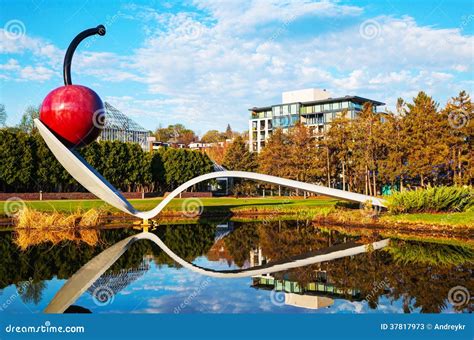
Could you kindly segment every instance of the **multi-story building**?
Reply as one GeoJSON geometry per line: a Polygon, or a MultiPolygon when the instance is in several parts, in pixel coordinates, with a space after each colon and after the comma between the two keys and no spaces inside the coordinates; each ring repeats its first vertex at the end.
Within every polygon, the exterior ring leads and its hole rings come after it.
{"type": "Polygon", "coordinates": [[[265,145],[266,140],[270,137],[274,129],[281,128],[284,132],[294,125],[298,122],[311,127],[315,136],[321,138],[330,125],[331,121],[345,110],[348,112],[348,118],[354,119],[361,110],[364,103],[368,102],[372,103],[374,110],[377,111],[377,107],[385,104],[381,102],[357,96],[348,96],[332,98],[327,90],[311,89],[302,90],[285,92],[282,95],[282,103],[274,105],[262,107],[254,107],[248,110],[251,112],[249,124],[249,145],[250,151],[260,152],[265,145]]]}

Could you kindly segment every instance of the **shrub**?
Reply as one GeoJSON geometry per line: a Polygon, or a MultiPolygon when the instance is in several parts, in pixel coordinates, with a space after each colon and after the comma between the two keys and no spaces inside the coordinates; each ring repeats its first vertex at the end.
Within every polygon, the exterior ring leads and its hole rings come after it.
{"type": "Polygon", "coordinates": [[[391,240],[389,246],[385,250],[389,252],[397,263],[407,264],[410,263],[420,263],[439,266],[456,266],[474,263],[474,249],[467,247],[450,245],[423,243],[418,242],[395,240],[391,240]]]}
{"type": "Polygon", "coordinates": [[[465,211],[474,207],[474,189],[470,187],[444,186],[438,187],[428,187],[427,189],[412,191],[397,192],[387,198],[389,212],[395,213],[435,212],[450,212],[465,211]]]}

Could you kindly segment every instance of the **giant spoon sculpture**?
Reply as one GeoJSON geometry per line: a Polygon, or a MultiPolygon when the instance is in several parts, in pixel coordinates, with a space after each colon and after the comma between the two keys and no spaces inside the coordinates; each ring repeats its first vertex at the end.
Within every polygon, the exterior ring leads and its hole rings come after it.
{"type": "Polygon", "coordinates": [[[385,207],[384,200],[375,197],[307,183],[252,172],[232,171],[216,172],[199,176],[181,185],[172,192],[152,210],[146,211],[138,211],[102,176],[79,155],[75,149],[86,145],[94,141],[99,135],[105,123],[105,113],[103,104],[99,96],[92,90],[84,86],[71,84],[71,66],[73,54],[81,41],[92,35],[105,35],[106,31],[104,25],[100,25],[95,28],[87,29],[76,36],[71,43],[66,53],[64,61],[64,86],[57,88],[48,94],[41,106],[39,119],[35,119],[35,123],[41,135],[56,158],[69,173],[90,192],[121,211],[145,220],[153,218],[175,197],[188,188],[197,183],[215,178],[228,177],[251,179],[284,186],[333,197],[361,203],[368,202],[374,206],[385,207]]]}
{"type": "MultiPolygon", "coordinates": [[[[148,211],[138,211],[100,174],[77,153],[76,148],[88,145],[98,137],[105,124],[105,115],[104,106],[99,96],[92,90],[84,86],[71,84],[71,66],[73,55],[80,42],[93,35],[105,36],[106,30],[102,24],[95,28],[87,29],[76,36],[68,48],[65,56],[63,69],[64,85],[50,92],[41,105],[39,119],[35,119],[35,124],[50,150],[69,173],[90,192],[121,211],[145,220],[153,218],[175,197],[188,188],[200,182],[216,178],[229,177],[251,179],[298,189],[341,199],[363,203],[368,202],[377,207],[385,207],[384,201],[378,198],[326,187],[252,172],[232,171],[215,172],[197,177],[181,185],[172,192],[153,209],[148,211]]],[[[367,251],[367,245],[351,245],[341,248],[333,249],[307,257],[291,259],[283,263],[276,263],[247,270],[240,271],[218,272],[201,268],[186,262],[173,253],[155,234],[144,232],[119,242],[84,265],[77,273],[72,276],[55,296],[45,311],[51,313],[62,313],[91,284],[125,252],[133,242],[143,239],[152,240],[177,262],[189,269],[211,277],[231,278],[244,277],[274,272],[357,254],[367,251]]],[[[382,240],[369,245],[376,250],[387,246],[388,240],[382,240]]]]}

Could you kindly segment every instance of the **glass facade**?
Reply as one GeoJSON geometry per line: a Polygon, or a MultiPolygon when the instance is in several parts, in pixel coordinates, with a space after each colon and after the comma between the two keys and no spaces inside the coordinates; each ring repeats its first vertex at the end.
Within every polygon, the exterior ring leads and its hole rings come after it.
{"type": "Polygon", "coordinates": [[[149,151],[149,147],[148,137],[150,137],[150,132],[139,125],[108,103],[105,101],[105,125],[98,140],[108,140],[112,141],[115,140],[123,142],[129,142],[138,143],[144,151],[149,151]]]}

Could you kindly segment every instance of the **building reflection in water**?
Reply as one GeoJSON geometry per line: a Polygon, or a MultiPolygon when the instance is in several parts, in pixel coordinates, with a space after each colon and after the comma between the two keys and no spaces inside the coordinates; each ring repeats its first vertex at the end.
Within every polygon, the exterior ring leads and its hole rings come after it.
{"type": "Polygon", "coordinates": [[[146,256],[138,267],[132,268],[121,269],[115,272],[106,273],[99,277],[86,291],[91,294],[94,299],[100,303],[105,304],[114,296],[124,289],[129,285],[144,275],[150,268],[150,263],[146,256]]]}
{"type": "MultiPolygon", "coordinates": [[[[281,304],[310,309],[318,309],[328,307],[334,304],[334,298],[349,298],[353,301],[363,301],[360,290],[356,289],[341,289],[336,286],[330,281],[330,277],[326,271],[322,270],[315,271],[316,281],[302,285],[295,281],[275,278],[272,274],[268,274],[253,276],[251,287],[255,289],[270,290],[277,294],[284,294],[279,297],[273,297],[277,304],[281,304]]],[[[266,264],[269,260],[263,255],[261,246],[251,250],[249,256],[250,267],[257,266],[266,264]]]]}

